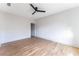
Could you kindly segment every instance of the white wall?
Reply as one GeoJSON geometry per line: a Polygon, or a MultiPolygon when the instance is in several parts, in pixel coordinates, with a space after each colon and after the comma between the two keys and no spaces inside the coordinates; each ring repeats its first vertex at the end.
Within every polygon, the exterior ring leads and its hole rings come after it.
{"type": "Polygon", "coordinates": [[[63,12],[61,12],[57,14],[42,18],[36,20],[36,36],[50,40],[61,43],[69,45],[72,45],[76,47],[79,47],[79,7],[76,7],[78,8],[74,8],[63,12]]]}
{"type": "MultiPolygon", "coordinates": [[[[31,21],[29,19],[22,17],[14,15],[11,15],[11,14],[0,11],[0,43],[4,43],[12,41],[19,40],[17,39],[29,38],[31,34],[30,27],[30,25],[31,21]]],[[[32,20],[32,22],[33,22],[33,21],[32,20]]]]}

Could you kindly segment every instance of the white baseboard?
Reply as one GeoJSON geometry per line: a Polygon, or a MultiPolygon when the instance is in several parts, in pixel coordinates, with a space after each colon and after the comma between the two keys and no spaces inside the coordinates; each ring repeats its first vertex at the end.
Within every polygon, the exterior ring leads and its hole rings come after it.
{"type": "Polygon", "coordinates": [[[73,40],[66,40],[66,42],[62,40],[52,39],[48,39],[41,37],[36,36],[39,38],[40,38],[52,41],[58,43],[70,46],[79,48],[79,44],[76,44],[79,42],[73,43],[73,40]]]}

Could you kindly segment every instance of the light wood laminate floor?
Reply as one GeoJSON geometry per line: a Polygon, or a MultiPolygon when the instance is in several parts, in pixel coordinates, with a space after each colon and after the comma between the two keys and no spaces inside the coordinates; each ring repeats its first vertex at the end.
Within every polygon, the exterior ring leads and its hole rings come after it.
{"type": "Polygon", "coordinates": [[[63,44],[57,43],[47,40],[39,38],[34,37],[30,39],[25,39],[12,42],[4,44],[1,48],[0,46],[0,55],[3,56],[68,56],[75,55],[79,55],[79,48],[71,47],[72,46],[67,46],[63,44]]]}

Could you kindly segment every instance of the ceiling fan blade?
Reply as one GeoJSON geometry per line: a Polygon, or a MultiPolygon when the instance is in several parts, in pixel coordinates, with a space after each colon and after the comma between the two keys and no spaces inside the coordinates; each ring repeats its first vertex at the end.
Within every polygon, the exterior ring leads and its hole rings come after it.
{"type": "Polygon", "coordinates": [[[36,9],[31,3],[30,5],[35,11],[36,9]]]}
{"type": "Polygon", "coordinates": [[[41,10],[37,10],[37,12],[47,12],[42,10],[41,10]]]}
{"type": "Polygon", "coordinates": [[[36,13],[36,12],[35,10],[32,14],[32,15],[36,13]]]}

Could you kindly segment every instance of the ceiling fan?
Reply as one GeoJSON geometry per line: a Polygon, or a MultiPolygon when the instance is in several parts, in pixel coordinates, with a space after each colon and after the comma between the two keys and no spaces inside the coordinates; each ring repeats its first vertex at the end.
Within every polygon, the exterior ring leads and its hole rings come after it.
{"type": "Polygon", "coordinates": [[[35,10],[32,14],[32,15],[36,13],[37,12],[44,12],[45,13],[47,11],[39,10],[38,7],[34,7],[33,4],[30,4],[31,7],[35,10]]]}
{"type": "Polygon", "coordinates": [[[11,3],[7,3],[7,6],[11,6],[11,3]]]}

